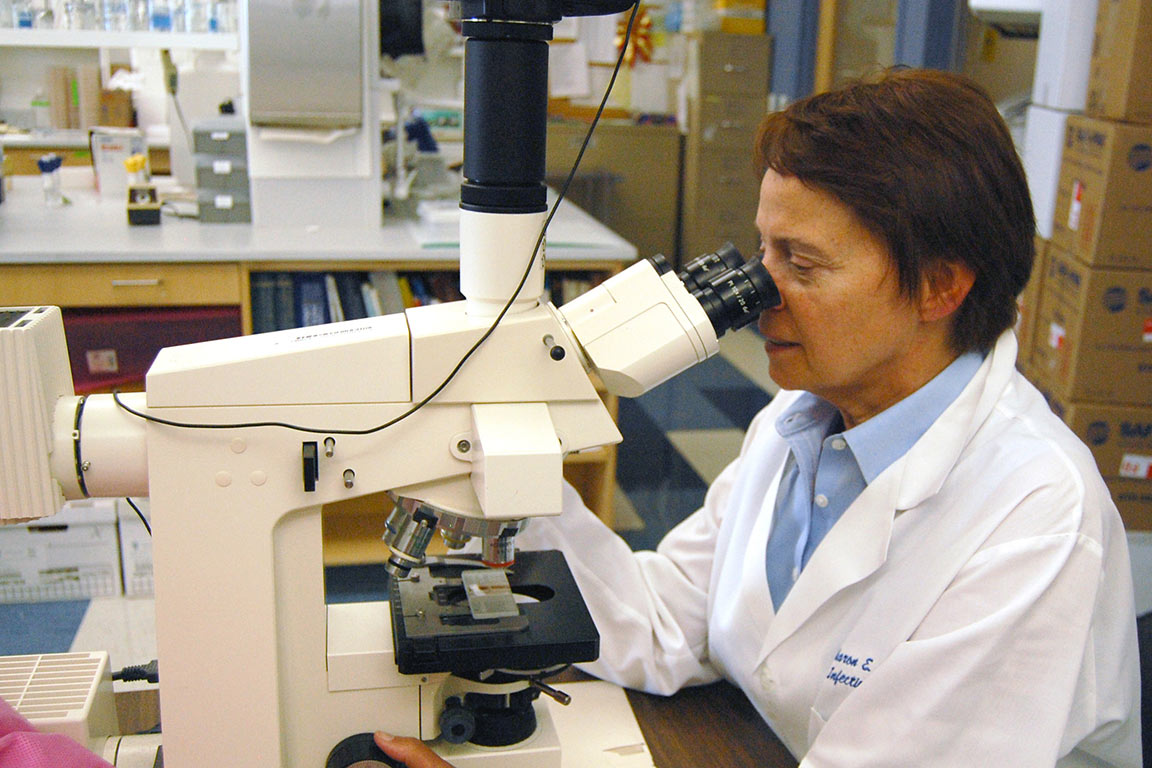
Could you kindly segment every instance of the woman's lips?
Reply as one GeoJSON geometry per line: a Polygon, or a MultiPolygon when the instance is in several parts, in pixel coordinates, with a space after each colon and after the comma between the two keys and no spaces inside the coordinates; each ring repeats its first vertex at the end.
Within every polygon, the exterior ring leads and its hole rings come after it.
{"type": "Polygon", "coordinates": [[[771,337],[765,337],[765,346],[767,351],[770,352],[777,350],[798,347],[799,344],[771,337]]]}

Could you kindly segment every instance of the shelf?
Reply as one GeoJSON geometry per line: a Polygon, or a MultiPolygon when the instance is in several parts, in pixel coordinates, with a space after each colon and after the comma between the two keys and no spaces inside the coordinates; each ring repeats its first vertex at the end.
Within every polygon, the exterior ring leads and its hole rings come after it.
{"type": "Polygon", "coordinates": [[[0,47],[68,48],[87,49],[116,48],[165,48],[232,51],[238,50],[238,36],[234,34],[214,33],[136,32],[112,32],[96,30],[16,29],[0,29],[0,47]]]}

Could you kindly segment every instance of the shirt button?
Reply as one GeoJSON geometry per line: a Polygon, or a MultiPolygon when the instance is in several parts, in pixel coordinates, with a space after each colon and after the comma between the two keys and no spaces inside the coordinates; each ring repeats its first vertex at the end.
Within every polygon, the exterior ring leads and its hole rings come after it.
{"type": "Polygon", "coordinates": [[[831,445],[833,449],[838,451],[842,450],[846,448],[847,444],[845,440],[841,438],[836,438],[832,441],[831,445]]]}
{"type": "Polygon", "coordinates": [[[829,502],[828,498],[822,494],[817,494],[814,499],[816,505],[822,508],[827,507],[829,502]]]}
{"type": "Polygon", "coordinates": [[[792,581],[795,582],[798,578],[800,574],[800,567],[794,567],[792,571],[792,581]]]}

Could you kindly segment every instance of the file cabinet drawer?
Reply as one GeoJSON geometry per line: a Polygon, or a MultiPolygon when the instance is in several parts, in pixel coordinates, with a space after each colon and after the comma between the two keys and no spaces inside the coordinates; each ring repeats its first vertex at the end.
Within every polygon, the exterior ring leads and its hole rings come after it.
{"type": "Polygon", "coordinates": [[[114,306],[180,306],[241,304],[241,278],[238,264],[69,264],[65,265],[25,265],[0,267],[0,305],[114,306]]]}

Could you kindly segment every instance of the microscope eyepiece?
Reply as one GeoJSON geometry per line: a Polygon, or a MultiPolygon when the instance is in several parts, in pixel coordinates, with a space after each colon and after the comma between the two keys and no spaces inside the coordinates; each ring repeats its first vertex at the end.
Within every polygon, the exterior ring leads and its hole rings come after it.
{"type": "Polygon", "coordinates": [[[780,304],[780,295],[766,267],[756,258],[745,261],[730,242],[715,252],[699,257],[688,264],[683,272],[678,275],[705,311],[718,337],[729,330],[736,330],[753,322],[761,312],[780,304]]]}
{"type": "Polygon", "coordinates": [[[689,290],[694,293],[703,289],[708,285],[710,280],[727,271],[741,266],[744,261],[743,257],[731,242],[727,242],[715,251],[700,256],[688,262],[678,276],[689,290]]]}

